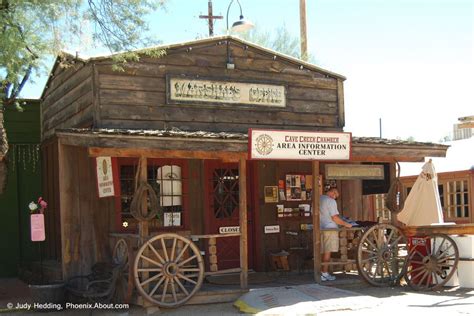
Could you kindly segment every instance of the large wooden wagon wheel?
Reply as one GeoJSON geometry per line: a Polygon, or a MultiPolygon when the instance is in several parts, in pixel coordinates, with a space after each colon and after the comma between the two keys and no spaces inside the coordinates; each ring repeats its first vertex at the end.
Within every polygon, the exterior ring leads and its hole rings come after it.
{"type": "Polygon", "coordinates": [[[370,284],[376,286],[389,286],[394,285],[399,282],[404,273],[405,262],[407,255],[407,251],[406,238],[400,229],[390,224],[377,224],[366,231],[362,236],[359,243],[357,253],[357,265],[360,275],[370,284]]]}
{"type": "Polygon", "coordinates": [[[121,238],[116,243],[113,250],[113,263],[117,265],[122,265],[122,270],[121,277],[117,281],[115,297],[116,302],[123,302],[127,301],[128,292],[129,290],[129,268],[130,270],[129,261],[129,248],[127,243],[125,239],[121,238]]]}
{"type": "Polygon", "coordinates": [[[423,238],[418,239],[423,243],[416,247],[412,247],[408,256],[406,273],[405,278],[410,287],[416,290],[435,290],[447,283],[456,270],[459,259],[459,252],[456,244],[449,236],[442,234],[435,233],[423,238]]]}
{"type": "Polygon", "coordinates": [[[199,250],[192,241],[184,237],[171,233],[157,235],[146,241],[138,251],[135,259],[133,271],[137,290],[147,300],[161,307],[177,307],[183,304],[187,301],[198,291],[202,284],[204,276],[204,265],[202,257],[199,250]]]}

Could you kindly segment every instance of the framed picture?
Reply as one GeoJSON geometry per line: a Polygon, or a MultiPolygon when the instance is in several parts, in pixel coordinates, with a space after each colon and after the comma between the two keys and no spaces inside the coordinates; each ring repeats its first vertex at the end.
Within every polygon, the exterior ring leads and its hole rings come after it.
{"type": "Polygon", "coordinates": [[[264,189],[264,193],[265,203],[274,203],[278,202],[278,186],[265,186],[264,189]]]}
{"type": "Polygon", "coordinates": [[[299,201],[306,200],[306,179],[304,175],[286,175],[286,200],[289,201],[299,201]]]}

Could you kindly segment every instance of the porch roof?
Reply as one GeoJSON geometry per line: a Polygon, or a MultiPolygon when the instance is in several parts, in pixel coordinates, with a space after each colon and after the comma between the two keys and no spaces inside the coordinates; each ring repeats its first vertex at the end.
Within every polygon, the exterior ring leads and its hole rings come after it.
{"type": "MultiPolygon", "coordinates": [[[[188,158],[235,160],[246,157],[248,152],[248,134],[244,133],[211,132],[203,131],[183,131],[178,129],[164,130],[97,129],[80,128],[60,129],[56,134],[60,140],[61,144],[88,147],[90,156],[105,155],[123,157],[135,157],[145,155],[149,157],[188,158]]],[[[432,143],[407,141],[369,137],[352,137],[352,161],[385,162],[416,162],[423,161],[425,157],[445,157],[449,146],[432,143]]]]}

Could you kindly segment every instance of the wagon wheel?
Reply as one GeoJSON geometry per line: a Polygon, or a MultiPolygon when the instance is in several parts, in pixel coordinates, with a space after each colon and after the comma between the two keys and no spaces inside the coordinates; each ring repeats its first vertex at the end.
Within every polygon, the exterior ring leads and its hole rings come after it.
{"type": "Polygon", "coordinates": [[[121,238],[116,243],[113,250],[113,254],[112,258],[114,264],[123,266],[122,272],[120,277],[117,282],[116,291],[114,297],[115,301],[122,302],[126,301],[127,296],[128,292],[129,268],[129,248],[127,243],[125,239],[121,238]]]}
{"type": "Polygon", "coordinates": [[[137,290],[147,300],[161,307],[177,307],[183,304],[187,301],[198,291],[202,284],[204,276],[204,265],[202,257],[199,250],[194,243],[188,239],[173,233],[167,233],[158,235],[146,241],[138,251],[135,259],[133,271],[137,290]]]}
{"type": "Polygon", "coordinates": [[[389,224],[377,224],[366,231],[362,236],[359,243],[357,251],[357,263],[358,271],[369,284],[376,286],[388,286],[395,285],[399,281],[403,274],[407,255],[406,239],[401,230],[394,226],[389,224]]]}
{"type": "Polygon", "coordinates": [[[416,290],[435,290],[446,284],[455,272],[459,259],[459,254],[457,245],[449,236],[442,234],[435,233],[430,235],[425,238],[424,247],[426,254],[424,254],[414,247],[409,252],[407,263],[407,269],[405,277],[409,286],[416,290]]]}

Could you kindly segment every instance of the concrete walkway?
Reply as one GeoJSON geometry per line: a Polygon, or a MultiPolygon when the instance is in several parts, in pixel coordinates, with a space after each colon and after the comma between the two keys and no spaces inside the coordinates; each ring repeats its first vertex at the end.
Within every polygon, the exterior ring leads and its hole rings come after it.
{"type": "MultiPolygon", "coordinates": [[[[356,275],[339,275],[336,281],[323,283],[323,287],[314,284],[311,280],[311,274],[305,275],[281,276],[271,283],[253,285],[255,291],[269,291],[274,293],[289,288],[302,289],[306,288],[311,290],[300,297],[299,302],[297,297],[279,310],[277,306],[270,306],[260,311],[259,315],[325,315],[329,316],[340,315],[362,315],[366,316],[395,315],[405,316],[414,315],[458,315],[474,315],[474,289],[446,288],[440,292],[416,292],[407,287],[389,287],[379,288],[371,286],[365,283],[356,275]],[[314,295],[314,299],[307,298],[314,295]]],[[[18,279],[0,279],[0,305],[1,315],[39,315],[36,311],[26,309],[18,310],[8,309],[7,303],[17,304],[32,303],[28,287],[18,279]]],[[[166,315],[190,315],[194,316],[203,315],[207,316],[218,315],[243,315],[240,311],[230,303],[185,306],[175,309],[163,309],[157,314],[166,315]]],[[[138,306],[130,306],[129,309],[110,310],[105,308],[89,310],[79,309],[66,309],[59,312],[42,312],[41,315],[145,315],[145,310],[138,306]]],[[[268,295],[269,305],[273,303],[268,295]]]]}

